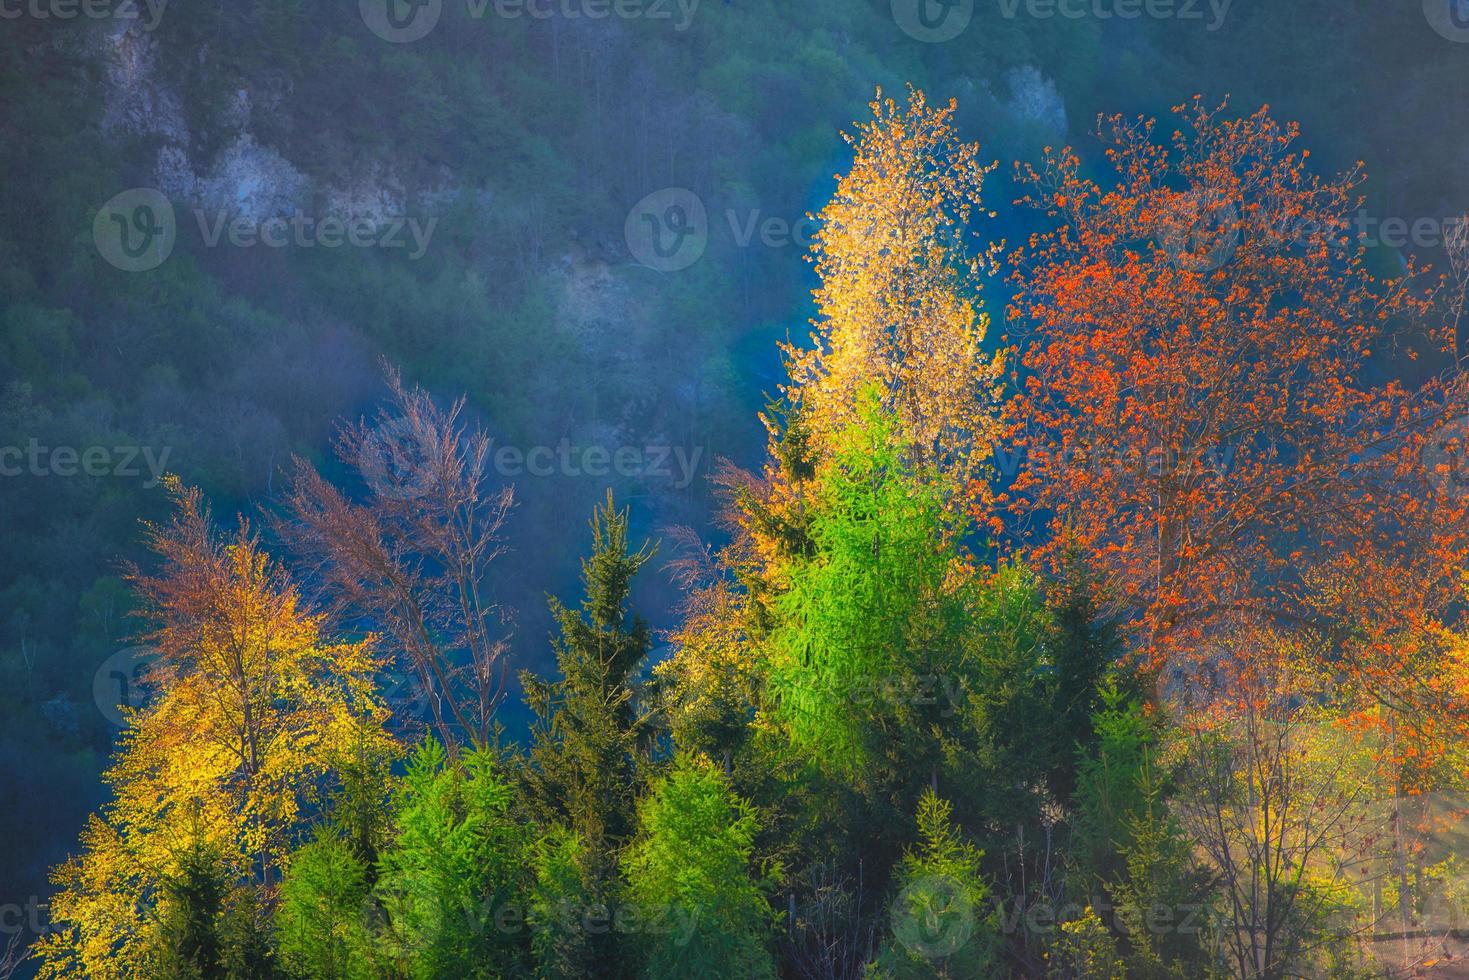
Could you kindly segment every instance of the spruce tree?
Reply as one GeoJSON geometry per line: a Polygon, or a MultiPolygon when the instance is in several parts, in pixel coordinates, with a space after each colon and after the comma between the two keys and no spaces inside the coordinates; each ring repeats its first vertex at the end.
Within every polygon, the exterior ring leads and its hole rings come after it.
{"type": "MultiPolygon", "coordinates": [[[[553,599],[550,605],[561,635],[554,641],[561,681],[547,681],[526,672],[521,677],[534,718],[528,763],[523,769],[526,805],[543,826],[561,826],[575,838],[581,882],[580,896],[559,900],[584,904],[589,911],[614,910],[621,900],[616,855],[632,835],[649,725],[638,716],[634,674],[651,649],[651,633],[646,623],[627,608],[631,581],[656,551],[648,542],[633,552],[628,545],[628,512],[616,510],[610,490],[605,504],[595,510],[591,523],[593,544],[591,556],[582,562],[583,602],[574,610],[553,599]]],[[[628,961],[613,932],[564,936],[555,954],[563,969],[594,968],[597,975],[618,975],[628,961]]]]}

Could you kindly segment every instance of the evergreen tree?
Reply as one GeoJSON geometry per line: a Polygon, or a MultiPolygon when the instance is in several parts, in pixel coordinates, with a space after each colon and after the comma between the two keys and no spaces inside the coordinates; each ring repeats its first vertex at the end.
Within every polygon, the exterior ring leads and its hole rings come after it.
{"type": "Polygon", "coordinates": [[[525,828],[511,815],[512,787],[500,774],[493,754],[480,748],[461,752],[455,765],[442,744],[429,738],[412,754],[399,792],[394,820],[395,840],[383,854],[377,891],[388,915],[393,941],[409,975],[416,978],[457,977],[464,978],[497,977],[509,970],[523,952],[520,933],[503,927],[502,912],[518,904],[525,884],[525,828]]]}
{"type": "Polygon", "coordinates": [[[1050,715],[1056,750],[1048,780],[1052,792],[1062,801],[1069,804],[1075,795],[1078,759],[1093,755],[1096,740],[1092,718],[1102,707],[1099,687],[1109,668],[1117,662],[1121,652],[1121,640],[1114,624],[1103,615],[1101,589],[1079,550],[1073,548],[1065,553],[1063,572],[1050,597],[1054,629],[1050,644],[1054,669],[1053,709],[1050,715]]]}
{"type": "MultiPolygon", "coordinates": [[[[521,675],[528,703],[536,717],[532,729],[532,745],[522,774],[527,806],[543,826],[563,825],[576,839],[582,898],[593,907],[612,910],[620,903],[616,854],[631,836],[650,726],[637,710],[634,673],[651,650],[651,633],[645,622],[626,608],[632,579],[656,552],[647,542],[635,552],[628,548],[628,510],[617,511],[610,490],[605,505],[596,509],[591,523],[593,554],[582,562],[583,602],[577,611],[554,600],[550,604],[561,633],[555,644],[561,681],[549,682],[526,672],[521,675]]],[[[616,975],[627,963],[612,932],[586,934],[580,952],[561,951],[568,962],[594,965],[598,975],[616,975]]]]}
{"type": "Polygon", "coordinates": [[[294,974],[319,980],[342,980],[375,976],[369,953],[373,944],[365,926],[369,894],[368,871],[347,839],[329,829],[292,855],[281,885],[281,903],[276,915],[277,934],[282,961],[294,974]]]}
{"type": "Polygon", "coordinates": [[[962,837],[950,820],[952,805],[928,791],[919,802],[917,817],[920,844],[901,860],[896,879],[897,892],[891,906],[892,928],[868,974],[869,980],[895,980],[940,978],[957,980],[994,975],[996,968],[996,929],[987,886],[980,873],[981,852],[962,837]]]}
{"type": "Polygon", "coordinates": [[[176,871],[164,881],[159,923],[148,972],[161,980],[222,980],[225,976],[219,927],[228,885],[225,864],[201,835],[196,835],[188,850],[179,857],[176,871]]]}
{"type": "Polygon", "coordinates": [[[649,928],[642,930],[647,957],[643,975],[651,980],[682,978],[775,978],[776,970],[768,946],[774,918],[761,886],[771,882],[751,877],[751,859],[757,827],[753,808],[733,793],[727,777],[707,759],[684,755],[670,774],[654,786],[639,808],[640,832],[624,862],[633,907],[649,928]]]}

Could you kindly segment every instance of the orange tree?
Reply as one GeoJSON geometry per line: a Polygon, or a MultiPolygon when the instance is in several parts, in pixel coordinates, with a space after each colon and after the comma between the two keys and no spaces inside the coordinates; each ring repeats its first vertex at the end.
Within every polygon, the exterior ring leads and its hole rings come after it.
{"type": "Polygon", "coordinates": [[[1170,140],[1155,139],[1155,122],[1110,117],[1098,126],[1116,182],[1104,187],[1086,176],[1073,150],[1047,151],[1039,167],[1021,166],[1022,204],[1040,209],[1056,223],[1013,254],[1012,334],[1022,343],[1014,397],[1006,409],[1008,451],[1022,462],[1000,500],[1025,548],[1043,563],[1054,563],[1063,547],[1079,547],[1108,578],[1113,592],[1135,615],[1142,643],[1160,663],[1168,652],[1191,648],[1221,615],[1262,612],[1295,626],[1311,620],[1304,572],[1326,556],[1353,555],[1362,574],[1410,564],[1421,602],[1448,589],[1451,569],[1462,566],[1462,502],[1418,462],[1443,419],[1462,413],[1457,387],[1437,378],[1413,388],[1382,377],[1386,365],[1452,347],[1451,330],[1429,328],[1435,292],[1421,289],[1411,263],[1405,276],[1382,280],[1368,269],[1366,249],[1346,233],[1363,178],[1360,167],[1328,181],[1311,173],[1295,127],[1274,122],[1265,108],[1239,119],[1195,101],[1175,109],[1181,124],[1170,140]]]}

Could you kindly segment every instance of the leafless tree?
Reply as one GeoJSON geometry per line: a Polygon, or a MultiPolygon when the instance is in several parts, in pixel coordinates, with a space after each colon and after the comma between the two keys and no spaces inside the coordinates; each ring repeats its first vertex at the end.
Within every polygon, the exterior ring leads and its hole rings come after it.
{"type": "Polygon", "coordinates": [[[1383,848],[1390,839],[1390,816],[1370,800],[1369,783],[1344,760],[1322,760],[1310,741],[1320,717],[1313,710],[1320,694],[1277,660],[1268,665],[1262,647],[1240,655],[1261,666],[1233,679],[1234,688],[1226,698],[1191,712],[1184,724],[1188,774],[1176,804],[1183,828],[1197,841],[1212,868],[1222,901],[1219,941],[1236,977],[1277,978],[1301,976],[1307,962],[1331,951],[1348,950],[1368,937],[1382,917],[1376,909],[1366,922],[1341,905],[1341,896],[1384,875],[1383,848]]]}
{"type": "Polygon", "coordinates": [[[406,388],[397,370],[384,365],[391,398],[375,417],[342,428],[335,448],[340,462],[363,477],[367,494],[361,503],[350,498],[297,457],[280,527],[283,537],[314,574],[329,610],[341,620],[383,634],[421,689],[434,731],[455,758],[462,745],[486,746],[492,736],[495,711],[505,695],[508,669],[505,610],[491,598],[487,579],[493,562],[506,551],[501,532],[514,502],[512,486],[493,487],[488,462],[491,440],[483,430],[462,422],[463,397],[445,410],[419,387],[406,388]]]}
{"type": "Polygon", "coordinates": [[[0,980],[8,980],[16,974],[27,957],[27,950],[22,941],[22,934],[16,933],[10,936],[4,947],[0,952],[0,980]]]}
{"type": "Polygon", "coordinates": [[[1465,215],[1448,223],[1445,229],[1444,242],[1448,268],[1447,283],[1447,299],[1449,320],[1452,329],[1455,361],[1454,370],[1458,371],[1463,369],[1460,332],[1465,316],[1469,311],[1469,215],[1465,215]]]}
{"type": "Polygon", "coordinates": [[[877,947],[877,921],[865,907],[867,901],[860,868],[855,882],[829,862],[812,866],[807,876],[810,892],[799,901],[794,892],[789,896],[787,952],[798,976],[806,980],[858,980],[877,947]]]}

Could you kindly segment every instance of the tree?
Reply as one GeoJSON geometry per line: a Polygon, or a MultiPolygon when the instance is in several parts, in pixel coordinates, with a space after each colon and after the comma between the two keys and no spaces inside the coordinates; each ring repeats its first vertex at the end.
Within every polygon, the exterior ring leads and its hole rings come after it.
{"type": "Polygon", "coordinates": [[[489,750],[470,749],[453,765],[440,744],[429,738],[413,752],[396,801],[393,844],[383,852],[377,893],[388,918],[391,944],[409,977],[497,977],[519,960],[523,950],[514,934],[501,927],[501,911],[518,903],[526,883],[525,852],[528,836],[522,824],[510,813],[513,791],[489,750]]]}
{"type": "Polygon", "coordinates": [[[892,904],[892,931],[868,974],[875,980],[901,980],[905,978],[966,978],[992,975],[998,967],[995,956],[997,931],[989,905],[989,890],[979,872],[982,853],[960,835],[950,821],[951,805],[929,791],[919,802],[917,814],[919,844],[901,860],[896,878],[898,890],[892,904]]]}
{"type": "Polygon", "coordinates": [[[665,924],[646,933],[646,962],[642,975],[653,980],[681,977],[705,978],[778,976],[768,947],[776,920],[764,893],[776,881],[776,871],[756,878],[751,863],[757,827],[754,809],[733,793],[727,778],[706,759],[684,754],[639,804],[639,832],[622,863],[630,897],[636,910],[665,924]]]}
{"type": "Polygon", "coordinates": [[[973,246],[970,220],[985,212],[979,198],[984,178],[994,167],[980,164],[978,144],[960,141],[953,124],[954,102],[941,109],[930,108],[921,92],[910,87],[905,109],[878,93],[870,107],[874,117],[845,138],[855,151],[854,162],[821,214],[810,256],[820,280],[811,348],[785,345],[791,383],[786,393],[799,405],[818,459],[834,450],[837,433],[859,419],[863,388],[876,383],[882,408],[896,418],[895,433],[918,459],[931,465],[943,464],[959,483],[975,474],[991,452],[996,426],[993,416],[1001,362],[982,351],[989,318],[978,310],[980,275],[992,262],[993,250],[973,246]]]}
{"type": "Polygon", "coordinates": [[[1052,792],[1063,802],[1072,803],[1077,781],[1077,760],[1091,756],[1095,743],[1094,715],[1102,706],[1102,683],[1121,658],[1122,644],[1115,625],[1103,607],[1104,599],[1089,563],[1075,550],[1063,559],[1061,577],[1054,585],[1048,598],[1055,629],[1048,642],[1054,667],[1054,709],[1053,720],[1057,750],[1049,781],[1052,792]]]}
{"type": "Polygon", "coordinates": [[[59,928],[41,943],[42,977],[79,973],[104,978],[136,976],[151,939],[154,902],[169,880],[179,880],[183,842],[197,839],[221,865],[226,882],[265,891],[272,888],[311,811],[328,799],[343,765],[364,743],[378,752],[391,753],[391,741],[382,727],[387,714],[372,686],[378,660],[369,643],[337,643],[322,635],[323,618],[304,610],[295,587],[263,551],[246,521],[227,537],[217,530],[199,492],[171,483],[177,513],[167,524],[149,527],[149,541],[163,564],[158,576],[133,571],[130,579],[155,627],[144,636],[160,654],[149,678],[160,693],[147,707],[129,710],[121,746],[106,776],[115,798],[88,822],[81,855],[54,872],[59,889],[50,907],[59,928]]]}
{"type": "Polygon", "coordinates": [[[283,535],[319,583],[337,617],[385,633],[405,660],[428,704],[434,731],[453,757],[462,743],[485,748],[492,738],[495,711],[504,696],[508,669],[502,611],[490,595],[487,580],[491,565],[504,553],[501,532],[514,500],[512,488],[491,489],[488,462],[490,439],[481,428],[468,429],[460,420],[464,399],[443,410],[421,388],[406,388],[396,370],[385,368],[392,399],[371,425],[365,420],[342,431],[336,447],[340,461],[363,478],[370,496],[366,503],[355,503],[299,458],[286,502],[289,519],[280,523],[283,535]]]}
{"type": "Polygon", "coordinates": [[[831,462],[821,470],[810,506],[811,555],[788,562],[783,592],[772,603],[776,622],[768,637],[766,715],[786,732],[795,748],[851,777],[881,782],[873,766],[891,741],[901,741],[906,752],[890,762],[920,779],[939,763],[935,730],[946,707],[937,691],[919,691],[915,684],[923,678],[960,680],[967,578],[961,557],[946,545],[956,535],[936,490],[920,482],[906,461],[893,418],[883,414],[871,388],[859,420],[840,432],[831,462]]]}
{"type": "Polygon", "coordinates": [[[1162,718],[1147,713],[1139,701],[1128,698],[1110,681],[1100,691],[1101,708],[1093,715],[1095,751],[1083,750],[1078,770],[1077,801],[1073,830],[1073,859],[1077,866],[1077,882],[1088,903],[1088,915],[1101,908],[1106,923],[1123,939],[1131,976],[1191,976],[1203,969],[1207,959],[1205,941],[1212,911],[1208,876],[1193,857],[1197,844],[1182,831],[1164,792],[1170,786],[1163,742],[1167,733],[1162,718]]]}
{"type": "Polygon", "coordinates": [[[350,844],[332,829],[319,833],[316,839],[292,854],[281,884],[280,904],[275,916],[277,940],[283,965],[294,974],[321,980],[352,980],[381,975],[380,964],[374,962],[373,949],[375,942],[367,927],[371,886],[367,869],[350,844]]]}
{"type": "MultiPolygon", "coordinates": [[[[1343,552],[1396,556],[1429,498],[1417,459],[1426,432],[1457,411],[1434,400],[1447,389],[1434,382],[1411,394],[1396,382],[1374,383],[1376,360],[1403,351],[1410,330],[1424,329],[1429,308],[1408,277],[1384,282],[1368,272],[1363,247],[1345,234],[1363,177],[1358,169],[1330,181],[1309,173],[1296,127],[1277,124],[1265,110],[1233,120],[1195,100],[1167,147],[1153,141],[1153,122],[1107,118],[1102,129],[1118,183],[1103,187],[1082,176],[1080,160],[1070,149],[1047,154],[1041,168],[1022,167],[1028,203],[1059,223],[1014,254],[1012,321],[1027,325],[1017,395],[1007,407],[1009,439],[1024,462],[1003,504],[1041,519],[1025,542],[1043,561],[1054,562],[1066,547],[1079,546],[1140,623],[1148,650],[1188,649],[1222,616],[1245,608],[1287,623],[1300,615],[1301,573],[1324,556],[1343,552]]],[[[1452,343],[1442,329],[1428,329],[1428,341],[1442,348],[1452,343]]]]}
{"type": "Polygon", "coordinates": [[[224,975],[219,926],[227,886],[225,865],[200,836],[194,843],[177,861],[177,870],[165,881],[156,938],[149,955],[148,974],[169,980],[203,980],[224,975]]]}
{"type": "Polygon", "coordinates": [[[1390,847],[1389,815],[1372,806],[1371,768],[1341,750],[1320,754],[1317,728],[1330,724],[1322,709],[1330,703],[1331,678],[1320,676],[1292,639],[1264,628],[1240,626],[1231,637],[1239,658],[1251,665],[1243,676],[1229,676],[1223,692],[1200,698],[1182,721],[1187,767],[1175,804],[1181,826],[1198,847],[1217,883],[1222,911],[1219,933],[1223,950],[1237,976],[1271,978],[1299,975],[1326,956],[1335,958],[1375,924],[1377,915],[1356,923],[1354,886],[1367,883],[1381,853],[1390,847]]]}
{"type": "MultiPolygon", "coordinates": [[[[637,794],[647,778],[639,765],[648,755],[649,722],[635,696],[635,673],[652,647],[649,626],[626,608],[632,579],[656,552],[651,543],[630,551],[628,510],[617,511],[610,490],[605,504],[595,510],[591,523],[593,543],[591,556],[582,561],[583,602],[575,611],[553,600],[551,606],[560,631],[555,650],[562,678],[552,683],[525,672],[520,676],[534,717],[529,755],[520,772],[526,806],[543,826],[563,825],[575,842],[581,880],[578,891],[589,905],[616,908],[620,889],[615,856],[633,834],[637,794]]],[[[582,969],[594,968],[611,977],[627,963],[611,933],[586,936],[584,946],[566,955],[582,969]]]]}

